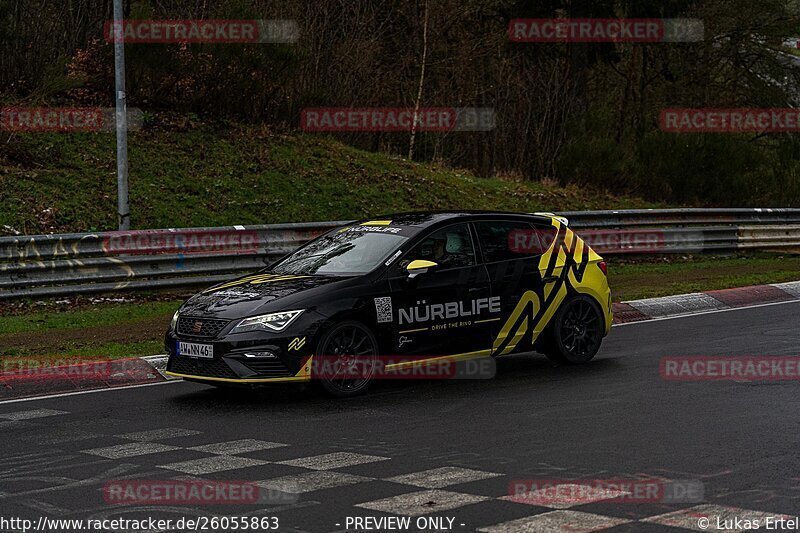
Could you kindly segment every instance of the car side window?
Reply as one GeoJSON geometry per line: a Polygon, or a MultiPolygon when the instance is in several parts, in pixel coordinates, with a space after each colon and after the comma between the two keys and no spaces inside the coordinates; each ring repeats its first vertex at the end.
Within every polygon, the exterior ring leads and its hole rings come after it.
{"type": "Polygon", "coordinates": [[[436,231],[426,237],[409,252],[401,264],[402,269],[412,260],[426,260],[435,262],[443,269],[472,266],[476,264],[475,254],[467,224],[457,224],[436,231]]]}
{"type": "Polygon", "coordinates": [[[550,224],[534,224],[535,231],[539,239],[539,245],[541,248],[541,253],[545,252],[553,245],[558,233],[555,227],[550,224]]]}
{"type": "Polygon", "coordinates": [[[493,262],[533,257],[541,255],[550,243],[546,242],[546,233],[526,222],[504,221],[496,222],[476,222],[475,226],[485,261],[489,263],[493,262]]]}

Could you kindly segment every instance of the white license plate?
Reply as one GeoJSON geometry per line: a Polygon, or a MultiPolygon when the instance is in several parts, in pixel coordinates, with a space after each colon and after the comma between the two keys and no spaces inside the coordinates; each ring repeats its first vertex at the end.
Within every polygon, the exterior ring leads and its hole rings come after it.
{"type": "Polygon", "coordinates": [[[178,355],[193,357],[213,359],[213,345],[207,344],[202,344],[183,342],[178,342],[178,355]]]}

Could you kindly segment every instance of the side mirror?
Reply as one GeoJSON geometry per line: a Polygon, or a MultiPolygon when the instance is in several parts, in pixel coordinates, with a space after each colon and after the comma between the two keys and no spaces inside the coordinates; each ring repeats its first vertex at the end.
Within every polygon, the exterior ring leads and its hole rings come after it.
{"type": "Polygon", "coordinates": [[[406,268],[410,280],[418,276],[418,275],[426,273],[430,270],[438,266],[438,264],[434,262],[425,260],[414,260],[407,265],[406,268]]]}

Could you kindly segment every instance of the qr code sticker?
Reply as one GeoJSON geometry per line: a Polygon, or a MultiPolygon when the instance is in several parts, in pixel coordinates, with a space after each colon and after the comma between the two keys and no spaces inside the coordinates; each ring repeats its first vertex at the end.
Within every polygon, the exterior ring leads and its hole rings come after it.
{"type": "Polygon", "coordinates": [[[377,323],[391,323],[393,320],[393,313],[391,297],[378,297],[374,299],[377,315],[377,323]]]}

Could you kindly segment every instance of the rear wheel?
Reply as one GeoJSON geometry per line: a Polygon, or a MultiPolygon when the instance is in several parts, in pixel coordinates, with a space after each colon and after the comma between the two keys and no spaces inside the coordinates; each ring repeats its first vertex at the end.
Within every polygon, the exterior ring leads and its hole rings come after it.
{"type": "Polygon", "coordinates": [[[349,397],[365,392],[372,381],[378,355],[377,342],[371,331],[360,322],[348,321],[336,325],[324,335],[319,344],[315,363],[316,375],[313,381],[329,394],[338,397],[349,397]]]}
{"type": "Polygon", "coordinates": [[[547,336],[540,344],[542,350],[548,358],[557,363],[579,364],[590,361],[599,350],[603,336],[604,317],[597,303],[590,297],[583,295],[579,295],[565,302],[557,312],[547,332],[547,336]]]}

